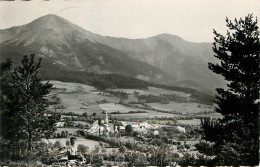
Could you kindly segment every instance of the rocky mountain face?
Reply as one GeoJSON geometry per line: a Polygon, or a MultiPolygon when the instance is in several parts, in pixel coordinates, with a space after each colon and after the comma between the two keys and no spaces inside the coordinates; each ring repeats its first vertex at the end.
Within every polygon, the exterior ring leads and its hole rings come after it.
{"type": "Polygon", "coordinates": [[[207,68],[207,63],[216,61],[213,56],[212,45],[208,43],[194,43],[186,41],[176,36],[167,34],[163,34],[144,39],[132,39],[108,37],[92,33],[56,15],[47,15],[37,19],[30,23],[25,25],[14,27],[8,29],[0,30],[0,47],[1,61],[7,58],[12,58],[15,64],[20,61],[22,55],[34,53],[39,57],[45,59],[42,70],[46,72],[51,72],[51,70],[84,71],[102,74],[118,74],[133,77],[147,81],[163,84],[178,85],[186,87],[206,88],[212,90],[216,87],[223,86],[223,80],[217,76],[207,68]]]}

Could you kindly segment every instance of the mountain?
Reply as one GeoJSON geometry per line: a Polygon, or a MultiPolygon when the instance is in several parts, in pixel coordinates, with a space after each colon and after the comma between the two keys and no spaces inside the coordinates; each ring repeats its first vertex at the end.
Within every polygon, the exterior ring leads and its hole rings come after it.
{"type": "Polygon", "coordinates": [[[207,68],[207,61],[215,61],[211,50],[211,44],[205,43],[194,43],[186,41],[176,36],[167,34],[163,34],[144,39],[134,39],[107,37],[92,33],[56,15],[47,15],[37,19],[32,22],[25,25],[13,27],[8,29],[0,30],[0,48],[1,60],[8,58],[12,58],[14,64],[18,64],[22,55],[34,53],[45,60],[42,69],[42,73],[47,73],[54,70],[59,71],[83,71],[101,74],[118,74],[133,77],[147,81],[163,84],[173,85],[173,84],[187,87],[191,87],[212,89],[216,87],[223,86],[223,79],[219,78],[207,68]]]}
{"type": "Polygon", "coordinates": [[[112,73],[135,77],[149,81],[161,83],[161,80],[171,83],[175,80],[174,77],[169,75],[158,68],[155,67],[144,62],[139,61],[127,55],[126,53],[103,44],[94,42],[90,39],[94,37],[103,37],[85,30],[77,26],[58,16],[52,15],[47,15],[35,20],[28,24],[0,31],[0,48],[2,57],[10,57],[14,58],[13,50],[17,51],[16,56],[27,54],[34,53],[38,56],[48,60],[52,65],[47,66],[56,66],[65,70],[76,71],[85,71],[103,74],[112,74],[112,73]]]}
{"type": "Polygon", "coordinates": [[[149,64],[154,66],[162,70],[168,74],[175,77],[177,81],[175,84],[182,86],[207,88],[212,90],[218,87],[224,87],[225,84],[223,78],[220,76],[215,74],[210,70],[208,68],[208,62],[217,62],[217,59],[213,56],[212,45],[211,43],[200,43],[188,42],[177,36],[168,34],[161,34],[156,36],[144,39],[134,39],[118,38],[108,37],[91,39],[96,41],[120,50],[123,51],[133,58],[149,64]]]}

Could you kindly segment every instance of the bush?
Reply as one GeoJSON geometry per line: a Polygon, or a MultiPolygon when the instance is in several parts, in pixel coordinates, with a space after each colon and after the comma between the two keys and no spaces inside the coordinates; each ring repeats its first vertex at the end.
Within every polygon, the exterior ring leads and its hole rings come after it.
{"type": "Polygon", "coordinates": [[[186,144],[183,146],[187,149],[190,149],[191,146],[187,144],[186,144]]]}
{"type": "Polygon", "coordinates": [[[129,133],[133,132],[133,130],[132,125],[128,124],[130,125],[126,125],[125,129],[126,133],[131,134],[129,133]]]}
{"type": "Polygon", "coordinates": [[[126,147],[124,146],[120,146],[119,148],[119,152],[123,154],[127,151],[126,147]]]}
{"type": "Polygon", "coordinates": [[[77,134],[82,135],[80,136],[85,136],[85,131],[83,130],[77,130],[77,134]]]}
{"type": "Polygon", "coordinates": [[[182,134],[180,134],[179,137],[180,140],[185,140],[187,138],[186,135],[182,134]]]}
{"type": "Polygon", "coordinates": [[[82,144],[79,144],[77,147],[78,151],[82,154],[86,154],[89,150],[89,147],[86,146],[82,144]]]}
{"type": "Polygon", "coordinates": [[[61,138],[66,138],[66,135],[64,131],[62,131],[61,134],[61,138]]]}
{"type": "Polygon", "coordinates": [[[61,144],[60,140],[59,140],[55,142],[53,146],[55,148],[59,148],[57,149],[62,148],[62,144],[61,144]]]}
{"type": "Polygon", "coordinates": [[[58,138],[61,138],[61,134],[59,133],[58,132],[56,137],[58,138]]]}
{"type": "Polygon", "coordinates": [[[178,145],[177,148],[177,150],[183,150],[184,149],[184,145],[178,145]]]}

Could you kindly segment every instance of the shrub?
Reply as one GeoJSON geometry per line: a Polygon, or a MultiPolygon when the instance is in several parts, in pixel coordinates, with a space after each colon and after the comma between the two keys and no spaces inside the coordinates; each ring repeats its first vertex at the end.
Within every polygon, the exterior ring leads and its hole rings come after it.
{"type": "Polygon", "coordinates": [[[77,147],[78,151],[82,154],[86,154],[89,150],[89,147],[86,146],[82,144],[79,144],[77,147]]]}
{"type": "Polygon", "coordinates": [[[61,134],[59,133],[57,133],[57,138],[61,138],[61,134]]]}
{"type": "Polygon", "coordinates": [[[59,140],[55,142],[53,146],[55,148],[62,148],[62,144],[61,144],[60,140],[59,140]]]}
{"type": "Polygon", "coordinates": [[[187,144],[186,144],[183,146],[187,149],[190,149],[191,146],[187,144]]]}

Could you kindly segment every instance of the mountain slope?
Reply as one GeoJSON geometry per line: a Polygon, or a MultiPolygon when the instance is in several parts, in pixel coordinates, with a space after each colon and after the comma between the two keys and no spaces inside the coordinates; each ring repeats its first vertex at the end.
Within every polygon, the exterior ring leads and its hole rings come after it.
{"type": "Polygon", "coordinates": [[[93,34],[71,23],[60,17],[53,15],[47,15],[25,25],[0,31],[0,46],[2,58],[9,57],[13,57],[13,51],[22,52],[18,55],[34,53],[38,56],[48,60],[54,66],[68,70],[75,71],[85,71],[103,74],[110,74],[112,73],[125,75],[159,83],[162,81],[165,83],[171,83],[174,81],[174,77],[153,66],[135,59],[127,55],[126,53],[106,45],[94,42],[92,38],[100,35],[93,34]]]}
{"type": "Polygon", "coordinates": [[[224,87],[224,80],[219,76],[215,74],[208,69],[208,62],[216,62],[212,48],[212,44],[208,43],[195,43],[186,41],[177,36],[166,34],[162,34],[156,36],[144,39],[137,39],[115,38],[111,37],[97,38],[93,40],[123,51],[133,58],[147,63],[154,66],[175,77],[177,81],[175,84],[186,86],[191,86],[198,87],[199,84],[204,87],[212,90],[217,87],[224,87]]]}

